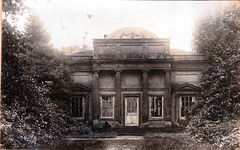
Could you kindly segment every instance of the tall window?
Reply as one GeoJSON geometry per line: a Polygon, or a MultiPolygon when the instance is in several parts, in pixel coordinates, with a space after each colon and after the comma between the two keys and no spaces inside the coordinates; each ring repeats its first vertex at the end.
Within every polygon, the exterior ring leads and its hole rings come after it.
{"type": "Polygon", "coordinates": [[[101,99],[101,117],[104,118],[114,118],[114,97],[112,96],[102,96],[101,99]]]}
{"type": "Polygon", "coordinates": [[[163,116],[163,97],[161,96],[153,96],[155,97],[150,97],[150,117],[153,118],[162,118],[163,116]]]}
{"type": "Polygon", "coordinates": [[[73,96],[72,99],[72,116],[74,117],[78,117],[83,118],[84,116],[84,103],[85,99],[84,96],[73,96]]]}
{"type": "Polygon", "coordinates": [[[185,119],[186,115],[187,117],[187,112],[190,107],[192,104],[193,100],[193,96],[181,96],[180,99],[180,117],[181,119],[185,119]]]}

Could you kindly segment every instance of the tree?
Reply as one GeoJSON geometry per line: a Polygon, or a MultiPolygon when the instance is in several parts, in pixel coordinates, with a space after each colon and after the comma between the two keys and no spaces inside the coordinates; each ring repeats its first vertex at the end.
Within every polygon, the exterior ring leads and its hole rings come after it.
{"type": "MultiPolygon", "coordinates": [[[[69,117],[67,112],[66,105],[69,102],[70,94],[71,79],[70,74],[65,57],[60,54],[57,54],[49,45],[49,37],[38,17],[34,16],[30,16],[30,22],[26,28],[26,33],[19,32],[16,28],[9,23],[7,18],[3,19],[2,58],[2,88],[1,123],[1,142],[4,148],[32,148],[41,145],[48,144],[53,145],[61,138],[69,117]]],[[[3,7],[10,6],[3,9],[10,13],[14,18],[14,9],[10,7],[15,1],[4,1],[7,5],[4,4],[3,7]]]]}
{"type": "Polygon", "coordinates": [[[201,85],[203,90],[202,95],[203,99],[198,101],[195,105],[192,111],[192,115],[190,123],[190,127],[195,135],[212,143],[219,143],[225,146],[231,146],[234,148],[238,146],[238,139],[239,131],[238,133],[237,123],[240,113],[240,82],[239,78],[240,54],[240,12],[240,4],[238,3],[232,3],[222,9],[218,9],[213,12],[207,14],[198,20],[194,34],[194,41],[195,51],[204,54],[209,59],[210,63],[203,76],[203,79],[201,85]],[[227,137],[233,139],[230,143],[227,139],[227,137]]]}
{"type": "MultiPolygon", "coordinates": [[[[30,66],[31,66],[32,62],[29,58],[26,49],[24,49],[22,38],[22,34],[14,29],[6,20],[3,21],[2,56],[2,101],[2,111],[3,119],[1,122],[3,126],[1,126],[2,132],[1,131],[2,142],[7,146],[19,145],[15,139],[19,139],[22,134],[21,133],[17,134],[19,128],[16,126],[20,126],[24,129],[27,128],[26,123],[24,118],[27,114],[29,104],[33,104],[33,102],[37,97],[37,88],[35,84],[36,83],[33,77],[32,78],[33,71],[30,66]]],[[[30,142],[35,140],[29,139],[30,142]]]]}
{"type": "Polygon", "coordinates": [[[67,54],[79,52],[86,51],[92,50],[91,49],[88,45],[84,45],[81,49],[78,45],[73,45],[71,46],[66,47],[62,47],[61,46],[60,51],[67,54]]]}
{"type": "Polygon", "coordinates": [[[17,15],[18,14],[23,14],[25,9],[26,9],[26,6],[24,4],[24,0],[2,0],[2,12],[3,12],[5,16],[9,16],[10,14],[10,17],[13,17],[17,15]]]}
{"type": "Polygon", "coordinates": [[[31,15],[28,19],[29,23],[26,25],[25,34],[24,34],[27,40],[26,44],[29,48],[31,52],[31,57],[34,61],[34,63],[37,68],[36,78],[39,84],[43,83],[46,84],[50,83],[50,85],[47,96],[52,100],[58,103],[59,106],[64,107],[64,105],[68,105],[71,94],[71,87],[72,83],[70,71],[69,66],[69,62],[65,56],[50,46],[49,41],[50,41],[50,37],[45,28],[38,15],[31,15]]]}

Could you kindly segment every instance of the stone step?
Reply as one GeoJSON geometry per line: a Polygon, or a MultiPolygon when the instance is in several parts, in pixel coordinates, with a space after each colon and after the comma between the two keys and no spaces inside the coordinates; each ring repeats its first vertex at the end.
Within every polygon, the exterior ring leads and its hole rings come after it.
{"type": "Polygon", "coordinates": [[[114,138],[79,138],[71,137],[67,137],[63,140],[68,141],[119,141],[126,140],[133,141],[137,140],[136,141],[140,140],[144,140],[144,137],[142,136],[138,136],[134,135],[136,136],[131,135],[127,135],[125,136],[118,136],[114,138]]]}
{"type": "Polygon", "coordinates": [[[119,132],[118,135],[121,136],[143,136],[145,134],[143,132],[135,133],[129,132],[125,132],[123,133],[119,132]]]}

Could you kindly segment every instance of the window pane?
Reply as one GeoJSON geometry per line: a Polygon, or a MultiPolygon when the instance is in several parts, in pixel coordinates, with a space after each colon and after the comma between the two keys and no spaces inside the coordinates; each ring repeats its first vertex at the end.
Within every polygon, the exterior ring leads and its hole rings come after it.
{"type": "Polygon", "coordinates": [[[78,109],[80,110],[79,113],[79,117],[83,117],[83,109],[82,108],[78,109]]]}
{"type": "Polygon", "coordinates": [[[73,109],[75,106],[75,99],[73,97],[72,104],[73,109]]]}
{"type": "Polygon", "coordinates": [[[181,107],[181,117],[185,117],[185,113],[184,112],[185,108],[183,107],[181,107]]]}
{"type": "Polygon", "coordinates": [[[184,105],[185,104],[184,106],[188,107],[188,97],[185,97],[184,105]]]}
{"type": "Polygon", "coordinates": [[[81,117],[85,116],[83,114],[84,109],[83,104],[84,106],[83,102],[84,104],[84,97],[82,96],[74,96],[72,99],[72,116],[75,117],[81,117]]]}
{"type": "Polygon", "coordinates": [[[150,113],[151,117],[162,117],[162,97],[150,97],[150,102],[151,104],[150,109],[150,113]]]}
{"type": "Polygon", "coordinates": [[[78,107],[78,98],[76,96],[76,106],[74,107],[78,107]]]}
{"type": "Polygon", "coordinates": [[[76,117],[80,116],[79,115],[79,109],[76,109],[76,117]]]}
{"type": "Polygon", "coordinates": [[[103,96],[102,98],[102,106],[106,106],[105,102],[105,98],[103,96]]]}
{"type": "Polygon", "coordinates": [[[105,107],[103,107],[102,110],[102,117],[113,117],[113,108],[105,107]]]}
{"type": "Polygon", "coordinates": [[[184,107],[185,106],[184,103],[184,97],[181,97],[182,106],[184,107]]]}
{"type": "Polygon", "coordinates": [[[181,98],[181,102],[180,115],[182,117],[185,117],[187,112],[189,108],[192,104],[193,97],[191,96],[181,96],[180,100],[181,98]]]}
{"type": "Polygon", "coordinates": [[[127,99],[127,113],[137,113],[137,97],[130,97],[128,98],[127,99]]]}
{"type": "Polygon", "coordinates": [[[113,117],[114,105],[113,97],[111,96],[102,96],[101,101],[102,104],[101,109],[101,113],[102,117],[113,117]]]}
{"type": "Polygon", "coordinates": [[[83,99],[80,99],[80,108],[83,109],[83,99]]]}
{"type": "Polygon", "coordinates": [[[190,106],[189,104],[190,107],[192,103],[192,97],[189,97],[189,102],[190,106]]]}

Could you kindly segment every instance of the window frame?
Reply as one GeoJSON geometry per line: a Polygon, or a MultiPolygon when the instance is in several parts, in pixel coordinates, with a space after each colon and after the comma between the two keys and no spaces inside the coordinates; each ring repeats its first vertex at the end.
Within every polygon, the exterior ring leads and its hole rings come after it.
{"type": "Polygon", "coordinates": [[[149,118],[152,119],[163,119],[164,117],[164,96],[162,95],[150,95],[149,98],[149,118]],[[160,117],[152,117],[151,114],[151,106],[152,98],[154,98],[155,97],[161,97],[162,103],[162,116],[160,117]]]}
{"type": "MultiPolygon", "coordinates": [[[[81,120],[85,119],[85,112],[86,114],[85,110],[86,100],[86,95],[73,95],[72,98],[71,103],[72,101],[71,106],[71,113],[73,118],[77,119],[81,119],[81,120]],[[73,113],[73,97],[82,97],[82,117],[75,117],[73,113]]],[[[76,105],[76,100],[75,103],[76,105]]]]}
{"type": "MultiPolygon", "coordinates": [[[[114,114],[115,108],[115,96],[113,95],[101,95],[100,98],[100,105],[101,115],[100,115],[102,119],[113,119],[115,116],[115,112],[114,114]],[[113,112],[113,116],[112,117],[108,117],[102,116],[102,114],[103,110],[102,112],[103,105],[102,107],[103,101],[103,97],[111,97],[111,98],[113,101],[113,107],[112,105],[113,112]]],[[[106,107],[105,105],[104,107],[106,107]]]]}
{"type": "Polygon", "coordinates": [[[195,95],[180,95],[179,98],[179,119],[182,120],[186,120],[186,113],[184,117],[182,117],[182,110],[181,112],[182,106],[182,97],[184,97],[184,101],[186,97],[189,97],[187,98],[192,97],[192,103],[191,101],[190,106],[187,107],[191,107],[193,103],[195,100],[195,95]]]}

